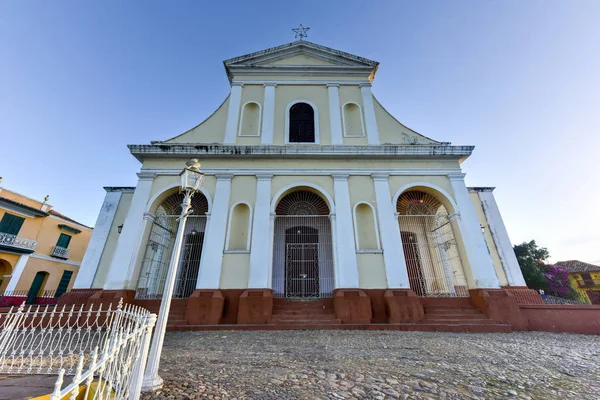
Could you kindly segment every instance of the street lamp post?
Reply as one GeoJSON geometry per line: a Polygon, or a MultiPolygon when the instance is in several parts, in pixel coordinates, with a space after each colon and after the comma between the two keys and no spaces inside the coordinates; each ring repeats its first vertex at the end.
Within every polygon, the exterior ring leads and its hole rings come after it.
{"type": "Polygon", "coordinates": [[[156,390],[162,387],[163,383],[163,379],[158,375],[159,365],[170,308],[176,278],[179,266],[179,259],[187,217],[194,211],[191,208],[191,198],[198,191],[203,180],[204,175],[200,170],[200,164],[197,159],[192,159],[186,162],[186,166],[180,174],[181,182],[181,191],[185,192],[185,196],[181,206],[181,214],[177,221],[179,221],[174,248],[170,261],[159,313],[152,341],[151,349],[148,357],[148,361],[143,380],[142,391],[149,391],[156,390]]]}

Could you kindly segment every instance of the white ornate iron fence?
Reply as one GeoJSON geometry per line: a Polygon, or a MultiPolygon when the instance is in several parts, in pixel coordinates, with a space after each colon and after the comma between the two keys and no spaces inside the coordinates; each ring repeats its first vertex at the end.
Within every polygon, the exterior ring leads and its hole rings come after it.
{"type": "Polygon", "coordinates": [[[20,249],[29,250],[33,251],[38,243],[37,240],[22,237],[4,232],[0,232],[0,245],[4,246],[8,246],[20,249]]]}
{"type": "Polygon", "coordinates": [[[85,399],[137,399],[141,390],[142,379],[152,330],[157,316],[142,308],[128,304],[123,307],[122,300],[116,308],[109,307],[104,310],[100,304],[97,309],[80,307],[19,306],[0,316],[0,374],[59,374],[51,400],[57,400],[69,395],[72,400],[85,391],[85,399]],[[64,388],[65,375],[74,375],[72,381],[64,388]]]}
{"type": "Polygon", "coordinates": [[[62,247],[58,246],[54,246],[54,247],[51,253],[51,256],[64,259],[68,259],[72,250],[62,247]]]}

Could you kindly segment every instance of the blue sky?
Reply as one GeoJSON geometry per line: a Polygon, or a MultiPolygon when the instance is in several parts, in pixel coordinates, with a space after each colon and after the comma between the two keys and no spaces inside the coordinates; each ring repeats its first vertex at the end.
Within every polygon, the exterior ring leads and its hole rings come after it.
{"type": "Polygon", "coordinates": [[[103,186],[135,186],[139,163],[129,154],[126,145],[170,138],[198,124],[221,104],[229,89],[221,60],[293,41],[292,29],[300,23],[311,27],[308,40],[382,62],[372,90],[385,107],[406,125],[434,139],[477,146],[472,157],[463,164],[469,186],[497,186],[495,194],[513,243],[532,239],[549,248],[554,260],[573,259],[600,263],[600,180],[598,176],[600,133],[600,1],[509,0],[411,1],[336,1],[268,2],[132,1],[0,1],[0,174],[4,179],[3,186],[39,199],[49,193],[56,210],[93,226],[104,196],[103,186]]]}

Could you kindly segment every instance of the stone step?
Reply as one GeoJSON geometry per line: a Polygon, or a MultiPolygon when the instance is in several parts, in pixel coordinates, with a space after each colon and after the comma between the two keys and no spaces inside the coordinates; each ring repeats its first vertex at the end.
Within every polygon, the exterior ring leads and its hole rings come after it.
{"type": "Polygon", "coordinates": [[[334,310],[324,309],[326,310],[320,309],[303,309],[299,310],[295,309],[294,310],[286,309],[273,309],[273,311],[274,315],[275,313],[283,315],[298,315],[311,314],[316,315],[325,314],[323,315],[331,314],[335,314],[334,310]]]}
{"type": "Polygon", "coordinates": [[[272,313],[272,319],[285,320],[291,320],[289,321],[296,320],[332,320],[336,319],[335,314],[309,314],[309,313],[298,315],[284,315],[276,313],[272,313]]]}
{"type": "Polygon", "coordinates": [[[450,314],[482,314],[482,312],[478,310],[457,309],[437,310],[426,310],[428,309],[424,310],[425,314],[433,314],[437,315],[450,314]]]}
{"type": "Polygon", "coordinates": [[[422,320],[423,323],[432,324],[479,324],[477,325],[486,324],[494,325],[497,323],[493,320],[485,318],[475,319],[461,319],[451,318],[441,319],[435,318],[427,319],[427,318],[422,320]]]}
{"type": "Polygon", "coordinates": [[[425,313],[425,317],[432,316],[430,317],[439,318],[451,317],[468,318],[478,318],[485,317],[485,314],[481,313],[464,313],[456,312],[454,313],[425,313]]]}
{"type": "Polygon", "coordinates": [[[432,323],[374,324],[315,324],[310,322],[306,324],[276,324],[244,325],[232,324],[210,325],[173,325],[169,324],[168,331],[190,331],[241,330],[344,330],[385,330],[408,331],[453,332],[494,333],[507,333],[512,331],[511,326],[506,324],[440,324],[432,323]]]}
{"type": "Polygon", "coordinates": [[[272,318],[269,322],[269,324],[284,325],[290,324],[297,325],[336,325],[341,324],[341,319],[328,319],[324,320],[314,319],[292,319],[292,320],[276,318],[272,318]]]}

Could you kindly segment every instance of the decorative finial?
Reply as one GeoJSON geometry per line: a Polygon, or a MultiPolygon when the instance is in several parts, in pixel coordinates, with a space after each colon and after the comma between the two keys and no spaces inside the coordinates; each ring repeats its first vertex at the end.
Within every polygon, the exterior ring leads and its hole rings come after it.
{"type": "Polygon", "coordinates": [[[194,158],[192,159],[191,159],[186,162],[186,166],[190,168],[195,170],[199,170],[201,165],[199,162],[199,160],[195,158],[194,158]]]}
{"type": "Polygon", "coordinates": [[[304,28],[302,24],[300,24],[298,28],[292,29],[293,32],[295,32],[295,38],[297,39],[299,38],[301,42],[303,38],[307,37],[307,31],[311,28],[309,27],[304,28]]]}

